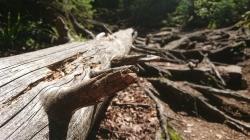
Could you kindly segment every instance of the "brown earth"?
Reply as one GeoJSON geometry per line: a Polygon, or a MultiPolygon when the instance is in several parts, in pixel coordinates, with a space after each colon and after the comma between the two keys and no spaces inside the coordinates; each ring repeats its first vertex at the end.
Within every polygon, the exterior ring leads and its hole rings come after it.
{"type": "MultiPolygon", "coordinates": [[[[107,110],[105,114],[105,118],[101,121],[101,125],[98,129],[98,133],[95,138],[99,140],[108,139],[126,139],[130,140],[145,139],[155,139],[156,133],[159,128],[159,120],[158,120],[154,101],[149,98],[144,91],[144,88],[139,86],[140,85],[147,86],[148,82],[143,79],[138,80],[139,84],[134,84],[125,90],[119,93],[112,101],[107,110]]],[[[209,122],[199,117],[191,116],[184,112],[174,112],[166,103],[165,110],[168,115],[168,125],[172,127],[178,137],[185,140],[246,140],[250,139],[249,137],[241,133],[234,130],[223,124],[209,122]]],[[[250,71],[245,75],[250,77],[250,71]]],[[[244,67],[244,72],[246,69],[250,70],[249,66],[248,68],[244,67]]],[[[248,60],[248,61],[250,65],[250,60],[248,60]]]]}

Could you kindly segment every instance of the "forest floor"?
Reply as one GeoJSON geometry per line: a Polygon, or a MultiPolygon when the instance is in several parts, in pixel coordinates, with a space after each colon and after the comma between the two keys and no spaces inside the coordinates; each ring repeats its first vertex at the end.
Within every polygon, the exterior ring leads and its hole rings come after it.
{"type": "MultiPolygon", "coordinates": [[[[152,86],[150,82],[145,78],[139,77],[137,83],[131,85],[126,89],[118,93],[111,101],[98,127],[95,139],[99,140],[110,139],[126,139],[131,140],[144,139],[148,140],[155,139],[163,139],[161,127],[162,123],[159,116],[159,111],[157,107],[157,103],[152,98],[145,90],[152,86]]],[[[184,111],[177,111],[171,104],[163,103],[164,107],[164,111],[167,119],[168,133],[171,139],[172,140],[249,140],[250,137],[232,128],[225,124],[207,120],[196,112],[192,113],[184,111]]],[[[237,65],[242,67],[242,74],[247,82],[248,88],[248,92],[242,93],[245,96],[250,97],[250,59],[247,59],[237,64],[237,65]]],[[[212,35],[206,47],[210,47],[211,42],[215,44],[218,42],[213,42],[217,37],[219,41],[221,36],[223,36],[222,43],[227,42],[229,44],[225,38],[226,33],[219,34],[212,35]]],[[[237,106],[250,113],[250,109],[240,103],[230,101],[230,103],[234,102],[236,107],[237,106]]],[[[0,52],[0,56],[4,57],[7,56],[14,55],[14,53],[0,52]]],[[[205,45],[197,41],[189,43],[191,50],[195,43],[201,46],[205,45]]],[[[170,38],[167,37],[166,40],[176,39],[175,35],[171,34],[170,38]]],[[[246,49],[248,55],[250,56],[250,49],[246,49]]],[[[159,41],[157,45],[166,45],[159,41]]],[[[180,101],[175,104],[182,104],[180,101]]],[[[157,35],[161,37],[161,34],[157,35]]]]}
{"type": "MultiPolygon", "coordinates": [[[[146,139],[146,140],[155,139],[157,132],[160,128],[159,123],[157,116],[156,104],[154,102],[144,91],[144,86],[146,87],[148,83],[145,79],[141,78],[137,83],[130,86],[125,90],[120,92],[114,97],[109,106],[105,114],[105,118],[101,122],[100,126],[98,129],[98,133],[95,138],[99,140],[108,139],[127,139],[129,140],[146,139]]],[[[166,104],[165,108],[168,115],[168,123],[174,130],[177,138],[180,138],[186,140],[249,140],[250,137],[243,134],[230,128],[226,125],[218,123],[210,122],[202,118],[189,115],[185,112],[176,112],[170,107],[166,104]]],[[[248,95],[250,96],[250,59],[241,63],[246,80],[247,79],[249,87],[249,91],[248,95]]]]}
{"type": "MultiPolygon", "coordinates": [[[[153,139],[159,139],[161,124],[159,119],[159,115],[157,111],[157,106],[154,100],[153,101],[144,89],[152,86],[150,82],[143,78],[139,78],[138,82],[130,86],[125,90],[118,93],[112,100],[105,113],[105,117],[101,121],[100,125],[97,131],[96,140],[111,139],[126,139],[131,140],[144,139],[148,140],[153,139]]],[[[167,115],[168,134],[172,140],[249,140],[250,136],[244,134],[229,127],[226,124],[209,121],[198,115],[192,115],[184,111],[177,111],[165,102],[164,107],[164,111],[167,115]]],[[[244,96],[250,97],[250,59],[247,59],[236,65],[242,66],[242,73],[244,77],[247,81],[248,87],[248,92],[244,96]]],[[[247,54],[250,55],[250,49],[247,49],[247,54]]],[[[242,104],[236,104],[242,107],[242,104]]]]}

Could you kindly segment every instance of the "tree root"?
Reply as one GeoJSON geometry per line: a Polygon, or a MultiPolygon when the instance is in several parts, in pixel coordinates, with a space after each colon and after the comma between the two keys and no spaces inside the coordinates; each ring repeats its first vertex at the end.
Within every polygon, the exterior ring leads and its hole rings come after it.
{"type": "Polygon", "coordinates": [[[158,116],[160,122],[160,126],[162,131],[163,138],[164,140],[168,140],[170,139],[168,134],[167,123],[167,119],[164,114],[164,107],[162,103],[160,103],[161,101],[156,97],[155,96],[152,89],[147,89],[146,87],[145,92],[156,104],[156,108],[158,116]]]}
{"type": "Polygon", "coordinates": [[[210,100],[200,92],[180,82],[174,82],[169,80],[165,78],[160,78],[162,79],[149,79],[149,80],[157,90],[159,90],[161,95],[164,94],[165,98],[167,98],[168,102],[172,99],[172,103],[175,102],[183,103],[181,104],[186,107],[184,108],[186,109],[195,111],[195,113],[198,117],[200,115],[205,118],[209,120],[227,124],[229,126],[247,135],[249,135],[250,129],[250,125],[247,123],[233,118],[217,108],[217,107],[210,104],[210,100]]]}

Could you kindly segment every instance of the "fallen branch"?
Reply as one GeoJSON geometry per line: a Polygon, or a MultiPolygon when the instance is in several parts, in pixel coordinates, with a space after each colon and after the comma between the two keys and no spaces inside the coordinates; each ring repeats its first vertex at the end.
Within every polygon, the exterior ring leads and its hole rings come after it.
{"type": "Polygon", "coordinates": [[[76,30],[76,31],[80,32],[79,31],[84,34],[88,34],[86,35],[88,36],[92,39],[96,38],[95,37],[94,33],[93,33],[81,25],[72,14],[70,14],[70,18],[72,22],[74,27],[76,30]]]}
{"type": "Polygon", "coordinates": [[[108,27],[108,25],[99,21],[88,19],[84,19],[84,21],[90,23],[94,25],[99,26],[101,27],[105,30],[110,34],[112,34],[112,32],[108,27]]]}
{"type": "Polygon", "coordinates": [[[114,102],[113,101],[112,106],[117,106],[127,108],[131,107],[136,108],[140,107],[141,108],[151,108],[151,106],[147,104],[143,104],[139,103],[141,104],[137,103],[120,103],[114,102]]]}
{"type": "Polygon", "coordinates": [[[158,56],[150,55],[126,55],[128,56],[116,57],[111,60],[111,67],[117,67],[125,65],[134,65],[139,63],[150,62],[155,61],[153,62],[165,61],[163,60],[167,61],[165,59],[158,56]]]}

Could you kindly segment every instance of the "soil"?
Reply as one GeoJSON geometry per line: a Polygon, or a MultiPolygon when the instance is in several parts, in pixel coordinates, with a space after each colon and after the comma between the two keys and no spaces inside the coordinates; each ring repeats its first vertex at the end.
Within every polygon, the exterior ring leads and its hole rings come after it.
{"type": "Polygon", "coordinates": [[[248,140],[250,137],[248,137],[241,133],[236,131],[229,128],[225,125],[217,123],[209,122],[201,118],[187,115],[185,112],[174,112],[167,104],[166,106],[166,111],[167,111],[169,115],[169,119],[168,121],[169,125],[173,127],[181,136],[184,140],[248,140]]]}
{"type": "MultiPolygon", "coordinates": [[[[125,90],[118,93],[118,95],[114,97],[106,112],[105,117],[101,122],[96,138],[97,140],[108,139],[126,139],[130,140],[141,139],[156,139],[156,135],[160,127],[159,120],[157,114],[156,105],[154,101],[150,98],[147,95],[144,91],[144,87],[148,86],[149,83],[144,79],[141,78],[137,84],[133,84],[125,90]]],[[[246,136],[246,135],[231,128],[224,124],[212,122],[207,121],[199,116],[193,116],[185,112],[177,112],[172,109],[168,104],[165,104],[165,112],[167,112],[168,124],[174,131],[177,139],[190,140],[249,140],[250,136],[246,136]]],[[[242,95],[250,97],[250,59],[246,59],[246,60],[238,64],[238,65],[242,66],[242,70],[244,78],[247,82],[248,88],[248,92],[241,92],[242,95]]],[[[232,106],[240,106],[241,109],[248,114],[250,114],[249,106],[244,106],[244,103],[235,102],[227,98],[223,103],[228,104],[232,106]]],[[[246,49],[246,54],[250,57],[250,49],[246,49]]],[[[250,116],[247,116],[248,120],[250,116]]]]}
{"type": "MultiPolygon", "coordinates": [[[[156,139],[158,133],[160,129],[160,123],[159,119],[157,115],[156,105],[154,101],[145,93],[144,88],[149,84],[144,78],[140,78],[137,83],[130,86],[127,89],[120,92],[113,98],[105,113],[104,117],[101,121],[100,125],[97,129],[97,133],[95,139],[99,140],[108,139],[125,139],[130,140],[145,139],[147,140],[156,139]]],[[[175,133],[178,139],[191,140],[249,140],[250,136],[247,136],[241,133],[230,128],[226,125],[218,123],[210,122],[198,116],[192,116],[185,112],[177,112],[172,109],[168,104],[165,104],[165,112],[167,112],[168,124],[175,133]]],[[[242,95],[250,97],[250,58],[238,64],[243,67],[243,75],[247,82],[248,88],[248,92],[241,93],[242,95]]],[[[242,110],[250,114],[249,106],[243,106],[242,103],[238,103],[233,101],[225,100],[224,103],[228,104],[232,104],[236,106],[241,106],[242,110]]],[[[12,56],[18,53],[16,52],[10,52],[0,52],[0,57],[12,56]]],[[[246,53],[250,56],[250,49],[246,49],[246,53]]]]}
{"type": "MultiPolygon", "coordinates": [[[[113,99],[106,112],[105,117],[101,122],[96,138],[97,140],[110,139],[125,139],[129,140],[146,139],[146,140],[155,139],[157,132],[160,128],[159,121],[157,117],[156,111],[155,104],[146,94],[143,87],[139,86],[140,85],[148,86],[146,85],[150,84],[144,79],[140,79],[137,84],[133,84],[125,90],[118,93],[118,95],[113,99]],[[134,104],[129,106],[128,104],[134,104]],[[141,106],[145,105],[145,107],[141,106]],[[119,104],[119,106],[116,105],[119,104]]],[[[250,139],[250,137],[243,134],[230,128],[226,125],[217,123],[209,122],[199,117],[191,116],[184,112],[176,112],[171,109],[166,103],[165,106],[165,110],[168,115],[168,124],[175,132],[178,137],[184,140],[246,140],[250,139]]],[[[244,67],[244,72],[246,69],[250,70],[250,67],[244,67]]],[[[245,75],[250,77],[250,71],[245,75]]],[[[246,61],[250,64],[250,60],[246,61]]]]}
{"type": "Polygon", "coordinates": [[[159,121],[157,117],[157,114],[154,102],[144,93],[143,87],[140,87],[138,83],[142,84],[145,82],[143,79],[139,79],[137,83],[130,86],[125,90],[118,93],[116,97],[114,97],[106,112],[105,117],[102,121],[98,130],[98,134],[96,135],[96,139],[100,140],[105,139],[126,139],[130,140],[141,139],[154,139],[156,132],[159,128],[159,121]]]}

